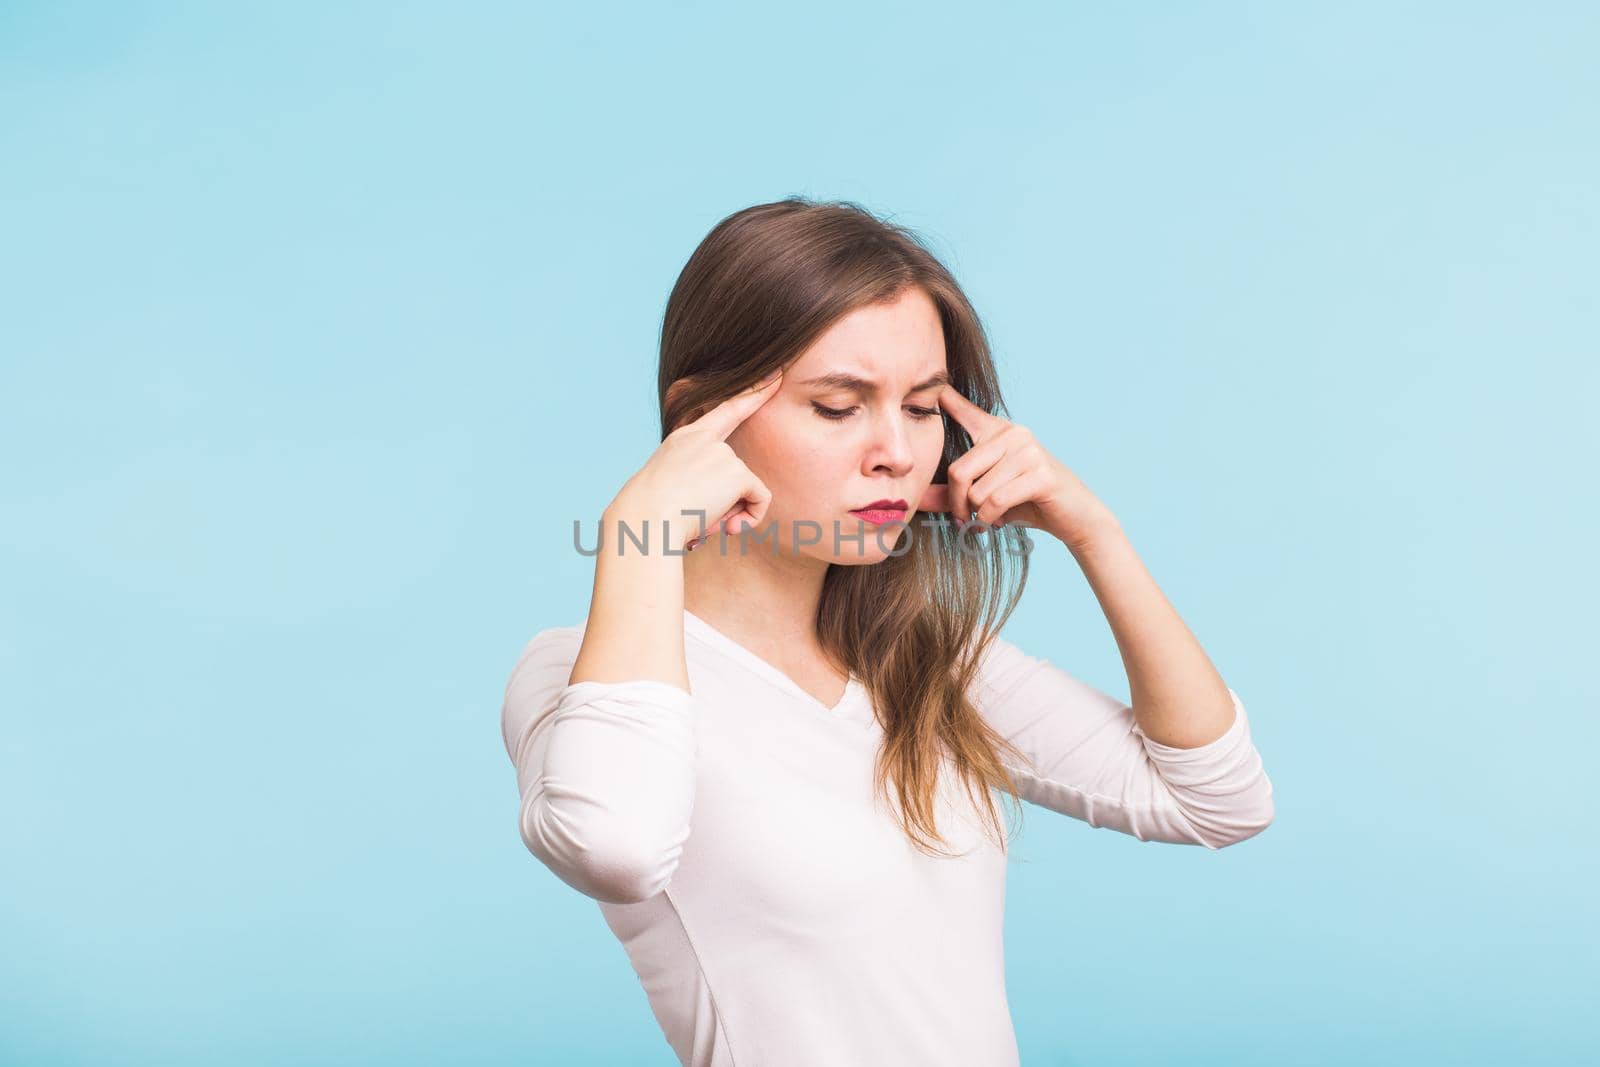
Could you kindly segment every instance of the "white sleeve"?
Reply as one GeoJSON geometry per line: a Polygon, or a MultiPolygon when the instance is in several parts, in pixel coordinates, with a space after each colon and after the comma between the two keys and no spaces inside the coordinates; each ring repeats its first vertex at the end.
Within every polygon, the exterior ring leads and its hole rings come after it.
{"type": "Polygon", "coordinates": [[[1244,705],[1229,687],[1236,715],[1225,733],[1208,744],[1188,749],[1159,744],[1145,736],[1127,705],[1077,679],[1049,661],[1029,654],[997,635],[982,661],[970,696],[981,714],[1028,757],[1022,768],[1007,758],[1024,800],[1089,823],[1147,840],[1201,845],[1213,851],[1258,834],[1274,820],[1272,785],[1252,740],[1244,705]]]}
{"type": "Polygon", "coordinates": [[[525,647],[507,683],[502,711],[502,740],[515,767],[520,797],[519,829],[525,846],[567,884],[600,901],[636,903],[658,894],[669,882],[688,838],[695,789],[696,717],[690,692],[660,680],[567,683],[581,643],[581,631],[571,627],[540,631],[525,647]]]}

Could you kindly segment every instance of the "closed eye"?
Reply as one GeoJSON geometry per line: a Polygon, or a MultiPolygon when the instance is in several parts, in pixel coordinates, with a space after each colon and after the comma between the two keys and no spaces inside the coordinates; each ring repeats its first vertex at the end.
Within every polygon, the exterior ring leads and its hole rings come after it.
{"type": "MultiPolygon", "coordinates": [[[[813,402],[812,406],[819,416],[834,421],[840,421],[849,417],[857,411],[857,406],[845,409],[835,409],[813,402]]],[[[940,414],[940,409],[912,406],[908,406],[907,411],[911,413],[912,418],[919,421],[925,420],[940,414]]]]}

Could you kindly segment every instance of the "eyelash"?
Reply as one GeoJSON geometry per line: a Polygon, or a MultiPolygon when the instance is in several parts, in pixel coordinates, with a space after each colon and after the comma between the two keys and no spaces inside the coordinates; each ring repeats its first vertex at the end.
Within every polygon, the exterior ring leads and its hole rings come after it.
{"type": "MultiPolygon", "coordinates": [[[[813,402],[813,408],[819,416],[832,421],[841,421],[849,416],[856,410],[854,407],[846,409],[832,409],[813,402]]],[[[917,407],[909,407],[913,418],[919,421],[925,420],[940,414],[940,409],[917,407]]]]}

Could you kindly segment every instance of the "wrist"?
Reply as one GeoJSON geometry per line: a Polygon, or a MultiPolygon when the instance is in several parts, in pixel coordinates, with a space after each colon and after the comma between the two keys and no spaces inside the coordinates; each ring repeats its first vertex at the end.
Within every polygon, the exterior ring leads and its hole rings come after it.
{"type": "Polygon", "coordinates": [[[1114,516],[1106,512],[1060,538],[1074,556],[1080,557],[1104,551],[1126,541],[1125,533],[1114,516]]]}
{"type": "Polygon", "coordinates": [[[701,532],[703,522],[697,513],[681,514],[672,506],[637,500],[619,500],[608,506],[602,513],[600,520],[606,555],[629,557],[650,556],[676,559],[690,540],[701,532]],[[668,549],[674,554],[668,558],[668,549]]]}

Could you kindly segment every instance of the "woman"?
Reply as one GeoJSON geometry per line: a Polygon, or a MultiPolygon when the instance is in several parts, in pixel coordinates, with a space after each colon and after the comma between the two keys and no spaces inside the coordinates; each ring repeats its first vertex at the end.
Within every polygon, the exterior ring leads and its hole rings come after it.
{"type": "Polygon", "coordinates": [[[1148,840],[1221,848],[1257,834],[1273,820],[1272,791],[1240,703],[1144,569],[1110,511],[1025,428],[1006,419],[981,322],[952,277],[915,236],[852,205],[793,198],[740,211],[718,223],[689,259],[668,301],[661,339],[662,444],[603,512],[589,613],[579,624],[542,630],[530,640],[507,685],[502,736],[518,774],[522,841],[565,882],[600,902],[678,1059],[692,1065],[1010,1065],[1018,1056],[1004,985],[1002,938],[1006,844],[993,793],[1148,840]],[[1131,707],[997,636],[1022,592],[1031,545],[1026,526],[1070,550],[1104,609],[1127,667],[1131,707]]]}

